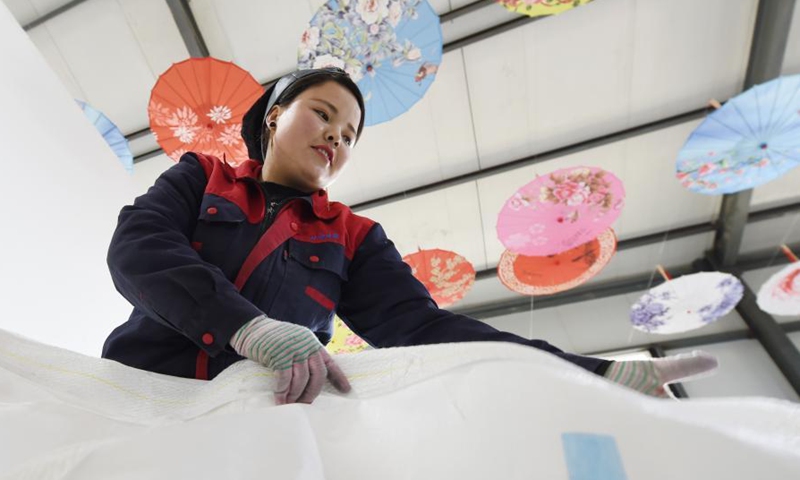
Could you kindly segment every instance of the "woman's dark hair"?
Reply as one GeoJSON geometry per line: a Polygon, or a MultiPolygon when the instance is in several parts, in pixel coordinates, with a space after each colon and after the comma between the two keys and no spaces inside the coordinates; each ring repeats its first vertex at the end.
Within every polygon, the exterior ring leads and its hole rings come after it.
{"type": "Polygon", "coordinates": [[[296,71],[281,78],[266,90],[264,94],[254,103],[245,115],[243,119],[241,135],[247,147],[249,158],[263,162],[269,143],[269,131],[266,127],[265,122],[266,117],[274,105],[288,105],[301,93],[311,87],[330,81],[334,81],[348,90],[357,100],[361,115],[356,134],[356,141],[360,136],[363,129],[365,117],[365,109],[363,97],[359,88],[344,70],[337,68],[322,68],[296,71]]]}

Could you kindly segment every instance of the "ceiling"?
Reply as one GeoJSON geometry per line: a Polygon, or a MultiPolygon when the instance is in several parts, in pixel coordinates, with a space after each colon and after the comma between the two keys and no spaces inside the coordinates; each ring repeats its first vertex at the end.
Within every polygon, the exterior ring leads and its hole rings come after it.
{"type": "MultiPolygon", "coordinates": [[[[495,235],[496,216],[506,198],[534,177],[562,167],[584,165],[608,169],[625,183],[626,205],[614,227],[624,246],[604,271],[582,289],[650,275],[657,263],[678,267],[689,265],[713,245],[712,223],[719,217],[721,198],[685,191],[674,178],[674,158],[691,131],[701,122],[709,99],[726,100],[743,90],[759,1],[755,0],[600,0],[557,16],[529,21],[485,0],[429,0],[443,21],[446,52],[435,81],[424,98],[406,113],[390,122],[367,128],[345,173],[330,189],[331,197],[382,223],[403,255],[424,248],[444,248],[462,254],[481,272],[474,288],[456,310],[476,312],[488,305],[530,301],[505,289],[491,272],[504,249],[495,235]],[[680,234],[687,226],[698,226],[695,234],[680,234]]],[[[137,160],[134,175],[143,192],[173,161],[163,155],[147,129],[147,102],[156,78],[172,64],[190,56],[167,0],[4,0],[70,93],[105,113],[127,134],[137,160]]],[[[235,62],[264,84],[295,68],[298,38],[322,0],[192,0],[189,7],[210,56],[235,62]]],[[[579,295],[557,307],[481,316],[490,323],[526,335],[539,335],[577,351],[593,352],[649,343],[644,334],[630,334],[625,312],[639,294],[635,290],[589,301],[579,295]],[[611,313],[588,328],[585,321],[600,309],[611,313]]],[[[800,242],[800,223],[794,207],[773,209],[800,203],[800,168],[753,191],[751,211],[775,211],[747,225],[741,250],[744,254],[773,249],[781,242],[800,242]]],[[[781,73],[800,73],[800,7],[795,9],[781,73]]],[[[733,317],[704,333],[743,327],[741,319],[733,317]]]]}

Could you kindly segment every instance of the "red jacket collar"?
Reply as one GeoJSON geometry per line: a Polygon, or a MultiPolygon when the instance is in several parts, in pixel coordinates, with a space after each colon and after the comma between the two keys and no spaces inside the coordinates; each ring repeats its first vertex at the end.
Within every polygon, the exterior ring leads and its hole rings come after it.
{"type": "MultiPolygon", "coordinates": [[[[327,194],[325,189],[309,194],[306,198],[310,200],[314,213],[318,218],[325,219],[332,219],[339,215],[342,205],[337,202],[330,204],[327,194]]],[[[234,170],[236,178],[251,178],[260,182],[261,178],[262,164],[254,160],[248,160],[238,165],[234,170]]]]}

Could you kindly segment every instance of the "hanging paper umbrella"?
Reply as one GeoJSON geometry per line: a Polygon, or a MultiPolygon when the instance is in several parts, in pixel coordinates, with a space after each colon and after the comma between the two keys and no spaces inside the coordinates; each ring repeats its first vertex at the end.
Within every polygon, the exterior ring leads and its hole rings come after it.
{"type": "Polygon", "coordinates": [[[773,275],[763,284],[758,293],[757,304],[765,312],[777,315],[800,315],[800,263],[795,255],[787,246],[783,244],[782,249],[792,263],[773,275]]]}
{"type": "Polygon", "coordinates": [[[800,75],[779,78],[754,87],[735,97],[708,116],[690,136],[677,158],[676,175],[683,186],[695,192],[706,194],[726,194],[753,188],[777,178],[800,164],[800,75]]]}
{"type": "Polygon", "coordinates": [[[248,158],[247,149],[241,137],[242,118],[251,105],[263,94],[263,88],[249,73],[230,62],[209,58],[192,58],[173,65],[160,76],[152,90],[148,110],[151,130],[166,154],[177,161],[187,150],[213,155],[235,166],[248,158]]]}
{"type": "Polygon", "coordinates": [[[86,103],[79,100],[75,100],[82,110],[86,118],[92,123],[121,162],[128,172],[133,172],[133,156],[129,148],[128,142],[124,135],[114,123],[103,114],[86,103]]]}
{"type": "Polygon", "coordinates": [[[535,17],[541,16],[554,15],[584,4],[591,2],[593,0],[496,0],[497,3],[503,6],[509,11],[535,17]]]}
{"type": "Polygon", "coordinates": [[[332,338],[326,347],[327,351],[332,354],[354,353],[372,348],[364,340],[357,335],[337,316],[334,318],[334,333],[332,338]]]}
{"type": "Polygon", "coordinates": [[[557,254],[591,241],[610,226],[619,215],[624,201],[624,190],[621,182],[612,174],[599,168],[589,167],[574,167],[556,171],[546,176],[541,176],[521,188],[506,201],[498,217],[497,230],[499,239],[509,251],[528,256],[543,256],[557,254]]]}
{"type": "Polygon", "coordinates": [[[366,106],[365,125],[375,125],[399,116],[420,100],[432,83],[442,59],[442,37],[439,19],[426,0],[328,0],[316,13],[302,36],[298,52],[298,65],[300,69],[331,67],[343,68],[358,85],[364,97],[366,106]]]}
{"type": "Polygon", "coordinates": [[[502,283],[511,290],[526,295],[549,295],[576,287],[584,283],[596,275],[608,264],[616,250],[616,235],[612,229],[608,229],[595,239],[587,243],[558,254],[546,256],[526,256],[507,251],[502,254],[498,267],[498,275],[502,283]]]}
{"type": "Polygon", "coordinates": [[[411,266],[413,275],[425,285],[432,297],[440,307],[445,308],[461,300],[467,293],[474,283],[476,274],[472,264],[463,257],[453,252],[439,249],[432,249],[428,250],[422,250],[404,257],[403,260],[411,266]]]}
{"type": "Polygon", "coordinates": [[[651,289],[632,306],[630,313],[630,319],[634,328],[648,333],[667,334],[690,331],[712,323],[732,310],[743,296],[744,287],[737,278],[729,274],[718,272],[704,272],[683,276],[673,280],[664,270],[659,267],[666,282],[651,289]]]}

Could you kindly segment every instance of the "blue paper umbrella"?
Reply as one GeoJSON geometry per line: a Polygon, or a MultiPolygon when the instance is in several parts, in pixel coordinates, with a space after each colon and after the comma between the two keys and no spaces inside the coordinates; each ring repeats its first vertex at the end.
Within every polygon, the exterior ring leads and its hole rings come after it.
{"type": "Polygon", "coordinates": [[[688,139],[677,159],[677,176],[683,186],[695,192],[706,194],[725,194],[750,189],[775,179],[800,164],[800,75],[779,78],[754,87],[737,96],[707,117],[688,139]]]}
{"type": "Polygon", "coordinates": [[[133,172],[133,156],[131,152],[126,138],[114,123],[103,114],[84,102],[77,100],[75,101],[82,109],[86,117],[95,127],[120,160],[125,169],[129,172],[133,172]]]}
{"type": "Polygon", "coordinates": [[[358,85],[364,97],[366,106],[365,126],[375,125],[399,116],[422,98],[434,79],[442,59],[442,37],[439,19],[426,0],[329,0],[317,11],[303,35],[298,51],[298,65],[300,69],[331,67],[343,68],[358,85]]]}

